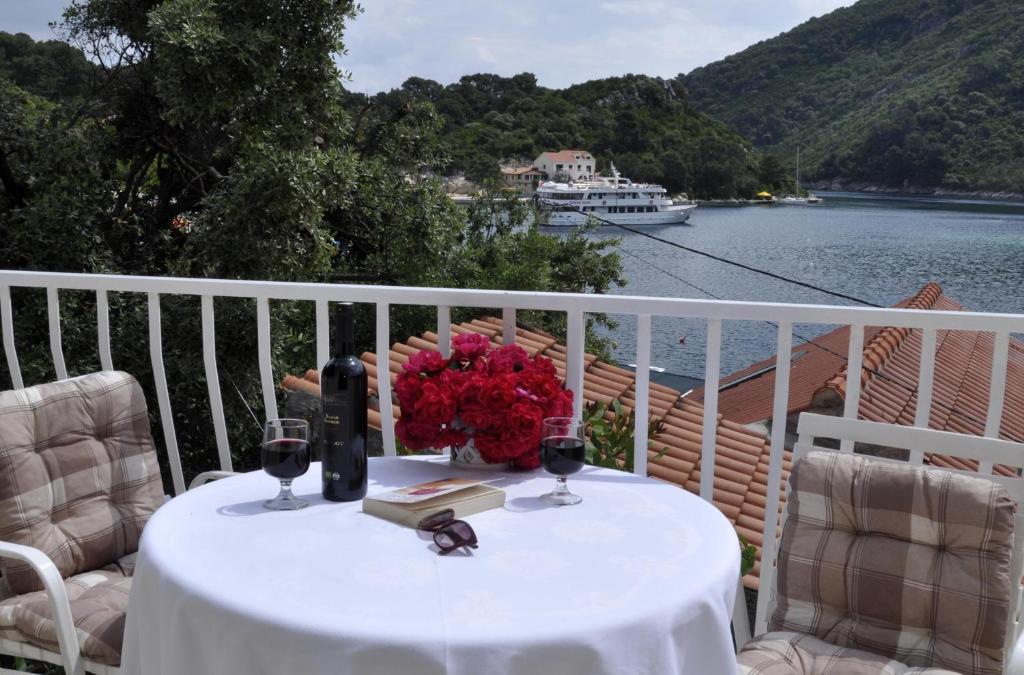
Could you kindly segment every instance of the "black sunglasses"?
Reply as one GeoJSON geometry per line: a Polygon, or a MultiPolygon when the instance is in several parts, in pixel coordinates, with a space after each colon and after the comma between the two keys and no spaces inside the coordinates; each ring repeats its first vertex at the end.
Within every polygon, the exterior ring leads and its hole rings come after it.
{"type": "Polygon", "coordinates": [[[439,551],[439,555],[445,555],[463,547],[478,548],[478,542],[477,537],[471,526],[465,521],[454,519],[454,509],[445,509],[426,517],[419,522],[417,529],[433,533],[433,540],[439,551]]]}

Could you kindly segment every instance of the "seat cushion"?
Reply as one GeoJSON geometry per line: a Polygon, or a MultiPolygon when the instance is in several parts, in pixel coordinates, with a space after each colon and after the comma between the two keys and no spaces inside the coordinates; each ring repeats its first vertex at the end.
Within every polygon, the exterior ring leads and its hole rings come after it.
{"type": "MultiPolygon", "coordinates": [[[[123,573],[120,565],[116,563],[101,570],[79,574],[64,580],[82,654],[97,662],[115,666],[119,664],[131,578],[123,573]]],[[[36,591],[0,601],[0,638],[29,643],[55,652],[59,651],[56,627],[45,591],[36,591]]]]}
{"type": "Polygon", "coordinates": [[[910,667],[902,663],[861,650],[839,647],[808,635],[791,632],[770,632],[747,643],[737,656],[739,675],[961,675],[955,671],[926,667],[910,667]]]}
{"type": "Polygon", "coordinates": [[[769,621],[769,630],[807,633],[834,645],[870,651],[912,666],[938,666],[973,675],[1001,673],[1010,588],[1009,570],[1015,506],[1004,488],[993,481],[938,469],[838,452],[809,452],[792,470],[786,521],[779,550],[776,607],[769,621]]]}
{"type": "MultiPolygon", "coordinates": [[[[63,577],[98,569],[136,551],[144,524],[162,501],[162,485],[142,390],[132,376],[117,372],[104,372],[19,390],[0,392],[0,539],[39,548],[50,557],[63,577]]],[[[43,588],[36,574],[26,564],[5,559],[2,563],[3,576],[13,593],[22,594],[43,588]]]]}

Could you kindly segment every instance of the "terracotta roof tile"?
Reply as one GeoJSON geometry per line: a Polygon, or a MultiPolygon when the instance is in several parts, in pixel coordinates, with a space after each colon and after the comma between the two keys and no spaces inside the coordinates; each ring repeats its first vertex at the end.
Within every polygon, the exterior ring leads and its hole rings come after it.
{"type": "Polygon", "coordinates": [[[555,152],[544,152],[541,156],[546,155],[549,161],[568,163],[572,163],[582,161],[591,161],[593,158],[591,154],[584,150],[565,149],[555,152]]]}
{"type": "MultiPolygon", "coordinates": [[[[716,474],[714,484],[714,503],[736,527],[737,531],[758,547],[758,560],[760,555],[770,448],[763,436],[719,416],[716,444],[716,474]]],[[[649,399],[652,418],[662,422],[661,430],[650,440],[648,452],[648,475],[674,483],[694,493],[699,492],[703,419],[703,406],[697,401],[680,398],[681,392],[661,385],[650,384],[649,399]]],[[[619,401],[628,409],[635,404],[635,377],[632,371],[601,361],[595,355],[585,354],[584,397],[586,403],[619,401]]],[[[562,374],[567,351],[552,335],[518,326],[516,342],[532,353],[539,353],[553,360],[562,374]]],[[[393,345],[389,354],[392,383],[402,364],[419,349],[436,349],[438,335],[429,332],[393,345]]],[[[451,327],[452,333],[476,332],[488,335],[496,345],[502,338],[502,322],[500,318],[487,317],[451,327]]],[[[361,356],[370,378],[371,406],[376,406],[377,376],[376,354],[368,352],[361,356]]],[[[296,379],[288,375],[282,383],[283,387],[319,391],[310,381],[296,386],[296,379]]],[[[748,587],[757,588],[759,567],[743,580],[748,587]]],[[[369,420],[372,427],[379,429],[381,422],[378,410],[370,409],[369,420]]],[[[783,486],[789,470],[788,452],[784,461],[783,486]]],[[[309,371],[307,381],[318,377],[315,371],[309,371]]],[[[395,419],[400,415],[397,405],[392,405],[395,419]]]]}
{"type": "MultiPolygon", "coordinates": [[[[970,330],[941,330],[936,332],[936,346],[933,394],[928,427],[960,433],[983,435],[988,405],[994,338],[992,333],[970,330]]],[[[918,374],[923,338],[921,330],[890,327],[873,327],[866,330],[859,417],[868,420],[912,426],[916,414],[918,374]]],[[[787,410],[791,414],[825,402],[830,391],[839,400],[845,397],[847,377],[846,362],[849,328],[843,327],[814,340],[835,355],[805,344],[793,348],[794,359],[791,370],[791,390],[787,410]]],[[[723,384],[738,383],[719,392],[719,412],[731,419],[747,423],[770,418],[775,377],[773,357],[723,378],[723,384]]],[[[1009,352],[1004,408],[999,437],[1017,441],[1024,439],[1024,343],[1011,338],[1009,352]]],[[[923,310],[964,311],[964,307],[944,294],[937,284],[931,283],[896,306],[923,310]]],[[[959,465],[957,459],[929,456],[929,461],[941,466],[959,465]]],[[[702,400],[703,390],[694,391],[695,400],[702,400]]]]}

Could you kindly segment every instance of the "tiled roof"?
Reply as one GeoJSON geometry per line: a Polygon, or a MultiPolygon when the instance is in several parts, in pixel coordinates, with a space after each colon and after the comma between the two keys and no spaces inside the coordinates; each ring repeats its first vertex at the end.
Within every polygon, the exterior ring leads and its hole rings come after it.
{"type": "MultiPolygon", "coordinates": [[[[936,345],[933,394],[929,423],[930,428],[977,435],[984,434],[995,335],[986,332],[966,330],[938,330],[936,334],[936,345]]],[[[918,376],[922,342],[922,330],[888,327],[866,330],[858,417],[868,420],[912,426],[916,411],[918,376]]],[[[788,413],[844,400],[847,381],[846,358],[848,350],[849,329],[844,327],[815,339],[815,343],[829,351],[807,344],[794,347],[788,413]]],[[[773,357],[724,378],[723,383],[740,382],[719,392],[719,412],[730,419],[747,423],[770,418],[775,374],[773,357]]],[[[1010,342],[1004,409],[1000,431],[1001,438],[1019,441],[1024,438],[1024,343],[1012,338],[1010,342]]],[[[964,311],[964,307],[944,294],[937,284],[931,283],[896,306],[923,310],[964,311]]],[[[930,459],[935,465],[967,466],[958,459],[931,455],[930,459]]],[[[693,393],[697,400],[703,400],[703,390],[693,393]]]]}
{"type": "MultiPolygon", "coordinates": [[[[737,531],[760,550],[768,482],[769,447],[765,438],[719,415],[716,443],[716,472],[714,484],[714,503],[735,526],[737,531]]],[[[694,400],[681,400],[679,390],[652,383],[649,392],[651,416],[663,422],[660,432],[651,439],[648,454],[648,475],[674,483],[694,493],[699,492],[703,419],[703,406],[694,400]]],[[[605,362],[590,354],[585,354],[584,399],[586,403],[619,401],[628,409],[635,405],[635,376],[633,372],[605,362]]],[[[551,335],[519,327],[515,341],[531,355],[540,353],[553,361],[560,377],[565,376],[566,348],[551,335]]],[[[389,356],[389,374],[393,384],[403,364],[418,350],[437,348],[437,335],[429,332],[420,337],[411,337],[406,342],[393,344],[389,356]]],[[[473,332],[487,335],[496,346],[502,343],[502,321],[497,318],[488,317],[450,327],[453,334],[473,332]]],[[[317,371],[308,371],[304,378],[286,377],[281,386],[288,389],[304,389],[314,393],[319,392],[317,371]]],[[[378,372],[376,354],[367,351],[361,357],[368,371],[371,395],[376,396],[378,372]]],[[[376,409],[370,409],[370,424],[379,430],[381,417],[376,409]]],[[[757,566],[754,572],[743,580],[748,587],[757,588],[757,566]]],[[[789,474],[789,453],[784,458],[783,481],[789,474]]],[[[400,413],[397,405],[392,406],[396,420],[400,413]]]]}
{"type": "Polygon", "coordinates": [[[546,152],[542,153],[542,157],[546,156],[550,161],[559,162],[568,162],[589,161],[593,159],[592,155],[588,152],[584,150],[563,149],[557,152],[546,152]]]}

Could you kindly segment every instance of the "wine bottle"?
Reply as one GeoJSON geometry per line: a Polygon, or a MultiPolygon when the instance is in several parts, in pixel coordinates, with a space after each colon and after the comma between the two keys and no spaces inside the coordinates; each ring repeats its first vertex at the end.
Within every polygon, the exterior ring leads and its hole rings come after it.
{"type": "Polygon", "coordinates": [[[355,354],[353,304],[341,302],[336,309],[336,338],[333,356],[323,369],[320,377],[323,427],[322,437],[322,494],[325,499],[333,501],[355,501],[363,498],[367,490],[367,411],[368,383],[366,369],[355,354]]]}

